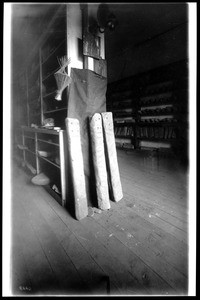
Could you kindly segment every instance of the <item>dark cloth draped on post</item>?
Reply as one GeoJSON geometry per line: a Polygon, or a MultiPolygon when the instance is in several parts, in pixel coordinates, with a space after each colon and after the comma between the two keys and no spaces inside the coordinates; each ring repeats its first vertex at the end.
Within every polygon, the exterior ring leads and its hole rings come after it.
{"type": "Polygon", "coordinates": [[[92,71],[85,69],[80,69],[72,68],[70,76],[71,78],[71,83],[69,89],[68,106],[67,117],[74,118],[78,119],[80,124],[81,144],[83,154],[84,170],[86,186],[86,190],[88,202],[88,205],[96,205],[96,193],[94,181],[94,171],[92,159],[92,155],[90,143],[89,126],[89,118],[93,116],[96,113],[106,112],[106,99],[107,79],[99,75],[92,71]]]}

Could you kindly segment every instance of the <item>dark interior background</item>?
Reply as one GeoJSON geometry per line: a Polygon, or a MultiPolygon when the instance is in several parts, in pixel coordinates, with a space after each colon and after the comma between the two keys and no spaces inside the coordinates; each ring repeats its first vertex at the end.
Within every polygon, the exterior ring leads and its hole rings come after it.
{"type": "MultiPolygon", "coordinates": [[[[186,58],[187,54],[187,25],[188,21],[187,16],[187,4],[183,3],[108,3],[107,8],[115,15],[118,24],[114,31],[105,30],[106,59],[108,66],[108,82],[115,81],[127,76],[136,74],[147,70],[153,68],[186,58]]],[[[53,3],[49,4],[12,4],[12,66],[13,74],[17,74],[20,69],[22,69],[28,56],[34,48],[36,42],[41,35],[55,10],[58,5],[53,3]]]]}

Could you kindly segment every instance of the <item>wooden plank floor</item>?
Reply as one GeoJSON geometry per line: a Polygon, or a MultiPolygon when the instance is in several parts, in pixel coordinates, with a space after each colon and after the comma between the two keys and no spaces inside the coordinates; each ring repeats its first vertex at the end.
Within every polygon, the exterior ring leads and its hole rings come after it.
{"type": "Polygon", "coordinates": [[[186,295],[188,284],[188,214],[187,191],[187,173],[174,163],[161,159],[135,152],[126,152],[118,150],[118,159],[124,197],[119,203],[111,202],[111,210],[94,213],[80,221],[76,220],[53,199],[42,187],[32,185],[30,178],[24,171],[13,164],[12,195],[12,281],[13,295],[186,295]]]}

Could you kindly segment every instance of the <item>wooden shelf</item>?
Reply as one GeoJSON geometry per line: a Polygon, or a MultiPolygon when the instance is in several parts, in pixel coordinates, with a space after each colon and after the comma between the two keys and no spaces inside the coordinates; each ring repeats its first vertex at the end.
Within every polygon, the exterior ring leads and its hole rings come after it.
{"type": "Polygon", "coordinates": [[[52,165],[53,165],[58,168],[60,169],[60,166],[48,159],[38,154],[37,155],[38,157],[44,160],[52,165]]]}
{"type": "Polygon", "coordinates": [[[57,57],[59,58],[66,55],[67,38],[66,29],[67,16],[66,5],[58,8],[55,7],[53,15],[49,18],[46,30],[40,36],[34,51],[29,57],[26,63],[26,68],[22,78],[26,83],[26,96],[24,100],[24,107],[27,113],[27,126],[22,126],[21,129],[23,146],[27,145],[28,149],[22,152],[24,161],[30,162],[34,161],[37,173],[46,172],[50,179],[55,181],[59,187],[61,194],[61,199],[60,204],[65,205],[67,189],[66,170],[67,161],[66,157],[67,153],[65,140],[66,136],[64,129],[64,120],[67,109],[67,96],[65,103],[64,96],[62,103],[55,104],[54,98],[57,92],[57,86],[54,74],[60,67],[57,57]],[[49,117],[54,118],[55,127],[63,128],[56,130],[43,126],[44,120],[49,117]],[[52,150],[52,156],[49,157],[41,156],[40,148],[43,148],[45,152],[48,149],[52,150]],[[32,123],[38,125],[38,128],[31,127],[32,123]],[[60,165],[56,158],[58,156],[60,161],[60,165]],[[48,99],[51,105],[47,106],[48,99]],[[54,175],[54,170],[56,173],[56,178],[54,175]],[[62,16],[58,13],[62,12],[62,16]]]}
{"type": "Polygon", "coordinates": [[[123,138],[127,139],[134,138],[134,136],[128,135],[115,135],[115,138],[123,138]]]}
{"type": "Polygon", "coordinates": [[[26,151],[33,154],[34,155],[35,155],[37,154],[33,151],[29,149],[25,149],[25,151],[26,151]]]}
{"type": "Polygon", "coordinates": [[[140,99],[152,97],[157,97],[161,95],[165,95],[166,97],[166,94],[172,94],[172,93],[174,94],[180,91],[185,91],[189,90],[185,87],[179,87],[175,88],[177,87],[173,88],[173,86],[170,91],[162,92],[155,93],[143,95],[140,95],[140,99]]]}
{"type": "Polygon", "coordinates": [[[64,110],[67,110],[67,107],[62,108],[53,110],[45,111],[42,113],[47,114],[52,113],[64,110]]]}
{"type": "Polygon", "coordinates": [[[49,185],[45,185],[44,188],[61,206],[62,204],[62,196],[55,192],[49,185]]]}
{"type": "Polygon", "coordinates": [[[115,129],[115,138],[130,138],[130,136],[123,135],[123,128],[118,130],[117,127],[132,126],[132,131],[128,131],[128,133],[135,132],[132,138],[135,148],[139,147],[139,140],[148,141],[161,142],[178,143],[182,129],[187,131],[187,114],[183,112],[186,111],[187,97],[187,84],[182,84],[182,79],[187,71],[187,61],[183,61],[164,66],[127,78],[121,80],[110,84],[107,88],[107,96],[108,100],[107,107],[113,112],[113,116],[115,129]],[[133,108],[133,115],[135,118],[135,122],[131,122],[129,118],[130,114],[127,109],[127,113],[125,112],[125,108],[133,108]],[[122,101],[123,98],[127,99],[132,99],[131,103],[122,101]],[[121,111],[121,116],[116,117],[119,108],[121,111]],[[169,139],[165,139],[162,132],[165,132],[169,139]],[[181,120],[185,120],[186,124],[182,125],[181,120]],[[147,138],[147,136],[152,136],[153,138],[147,138]],[[164,138],[154,138],[159,136],[164,138]],[[128,89],[127,93],[123,92],[128,89]],[[133,90],[129,90],[131,86],[133,90]]]}
{"type": "Polygon", "coordinates": [[[172,112],[168,112],[170,113],[159,113],[145,114],[140,114],[138,115],[142,118],[143,117],[147,117],[162,116],[172,116],[176,115],[172,112]]]}
{"type": "Polygon", "coordinates": [[[149,141],[162,142],[176,142],[176,138],[172,139],[157,138],[151,138],[141,137],[137,137],[137,139],[141,141],[141,140],[145,141],[149,141]]]}
{"type": "Polygon", "coordinates": [[[123,123],[127,122],[125,123],[130,123],[135,124],[135,122],[136,118],[131,118],[125,119],[127,118],[122,118],[116,117],[118,118],[113,117],[114,121],[114,123],[118,123],[118,124],[123,123]]]}
{"type": "Polygon", "coordinates": [[[26,131],[33,132],[42,133],[46,134],[59,135],[59,132],[56,131],[52,129],[35,128],[33,128],[25,126],[22,126],[22,129],[26,131]]]}
{"type": "MultiPolygon", "coordinates": [[[[65,163],[66,159],[66,146],[64,142],[65,138],[65,131],[63,130],[55,131],[55,130],[36,128],[31,128],[27,126],[22,126],[22,145],[25,146],[26,142],[25,141],[26,137],[30,138],[34,140],[34,145],[31,147],[34,147],[35,151],[29,150],[31,149],[26,149],[23,153],[23,157],[24,161],[29,163],[32,159],[27,154],[28,152],[34,155],[36,169],[36,173],[39,174],[42,172],[45,172],[49,170],[49,175],[53,181],[59,181],[61,195],[60,196],[61,199],[60,204],[64,206],[65,205],[67,189],[66,182],[67,182],[66,177],[66,173],[67,171],[65,163]],[[39,143],[45,143],[48,145],[56,146],[55,153],[52,149],[51,153],[51,157],[47,158],[48,157],[43,156],[39,153],[41,144],[39,143]],[[53,175],[55,170],[58,170],[59,174],[56,180],[53,175]],[[60,163],[56,163],[56,156],[58,155],[60,163]],[[49,134],[52,139],[52,141],[47,140],[50,138],[46,135],[49,134]],[[34,139],[32,136],[28,137],[28,133],[34,135],[34,139]],[[54,167],[57,169],[51,169],[50,166],[54,167]],[[43,164],[44,161],[47,165],[43,164]]],[[[42,148],[45,149],[47,148],[42,148]]]]}
{"type": "Polygon", "coordinates": [[[59,147],[59,144],[58,143],[54,143],[49,141],[40,139],[38,138],[37,140],[41,142],[43,142],[49,144],[54,145],[59,147]]]}
{"type": "Polygon", "coordinates": [[[53,71],[47,75],[45,75],[47,76],[43,78],[42,81],[43,82],[46,80],[56,72],[58,71],[60,67],[57,68],[53,71]]]}
{"type": "Polygon", "coordinates": [[[27,138],[35,140],[35,137],[31,137],[31,136],[24,135],[25,138],[27,138]]]}
{"type": "Polygon", "coordinates": [[[160,97],[165,96],[165,98],[167,94],[168,96],[172,94],[173,91],[171,89],[170,91],[162,92],[152,93],[148,94],[144,94],[140,96],[140,99],[148,98],[153,97],[160,97]]]}
{"type": "Polygon", "coordinates": [[[125,125],[130,124],[135,125],[136,123],[134,118],[134,121],[128,120],[129,121],[125,120],[119,121],[118,120],[114,120],[114,125],[123,125],[124,124],[125,125]]]}
{"type": "Polygon", "coordinates": [[[152,103],[150,104],[140,103],[140,107],[144,108],[145,107],[152,107],[157,106],[155,107],[164,106],[169,106],[167,107],[172,106],[173,106],[173,104],[170,100],[170,102],[165,102],[161,103],[163,102],[152,103]]]}
{"type": "Polygon", "coordinates": [[[42,60],[42,65],[46,63],[49,59],[60,47],[66,40],[65,38],[63,41],[62,39],[62,42],[53,50],[52,51],[47,57],[43,62],[42,60]]]}
{"type": "Polygon", "coordinates": [[[178,123],[179,122],[154,122],[150,123],[149,121],[149,123],[145,122],[147,123],[143,122],[138,122],[137,125],[141,126],[142,128],[142,126],[146,127],[149,126],[147,127],[156,126],[160,127],[165,126],[170,126],[168,127],[174,126],[176,127],[178,123]]]}
{"type": "Polygon", "coordinates": [[[33,99],[35,100],[28,100],[29,104],[32,104],[36,102],[39,102],[40,101],[39,97],[40,97],[39,95],[38,98],[33,99]]]}
{"type": "Polygon", "coordinates": [[[124,113],[128,112],[126,113],[133,113],[133,108],[131,107],[119,107],[117,108],[113,108],[113,112],[116,113],[120,112],[120,113],[124,112],[124,113]]]}
{"type": "Polygon", "coordinates": [[[43,95],[43,98],[45,98],[56,93],[56,90],[47,94],[43,95]]]}
{"type": "Polygon", "coordinates": [[[36,112],[32,112],[31,114],[30,112],[30,117],[35,116],[37,116],[41,115],[41,112],[37,112],[36,114],[36,112]]]}

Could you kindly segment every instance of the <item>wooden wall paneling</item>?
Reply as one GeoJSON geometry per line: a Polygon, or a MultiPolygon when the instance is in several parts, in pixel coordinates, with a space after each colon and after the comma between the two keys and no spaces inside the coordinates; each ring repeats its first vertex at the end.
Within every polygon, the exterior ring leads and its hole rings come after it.
{"type": "Polygon", "coordinates": [[[67,37],[67,52],[68,58],[71,58],[71,62],[68,67],[68,74],[70,77],[71,69],[72,68],[76,68],[83,69],[83,53],[79,53],[82,52],[82,47],[80,47],[80,43],[82,46],[82,18],[80,4],[77,4],[69,3],[66,8],[67,28],[67,33],[66,31],[67,37]]]}

